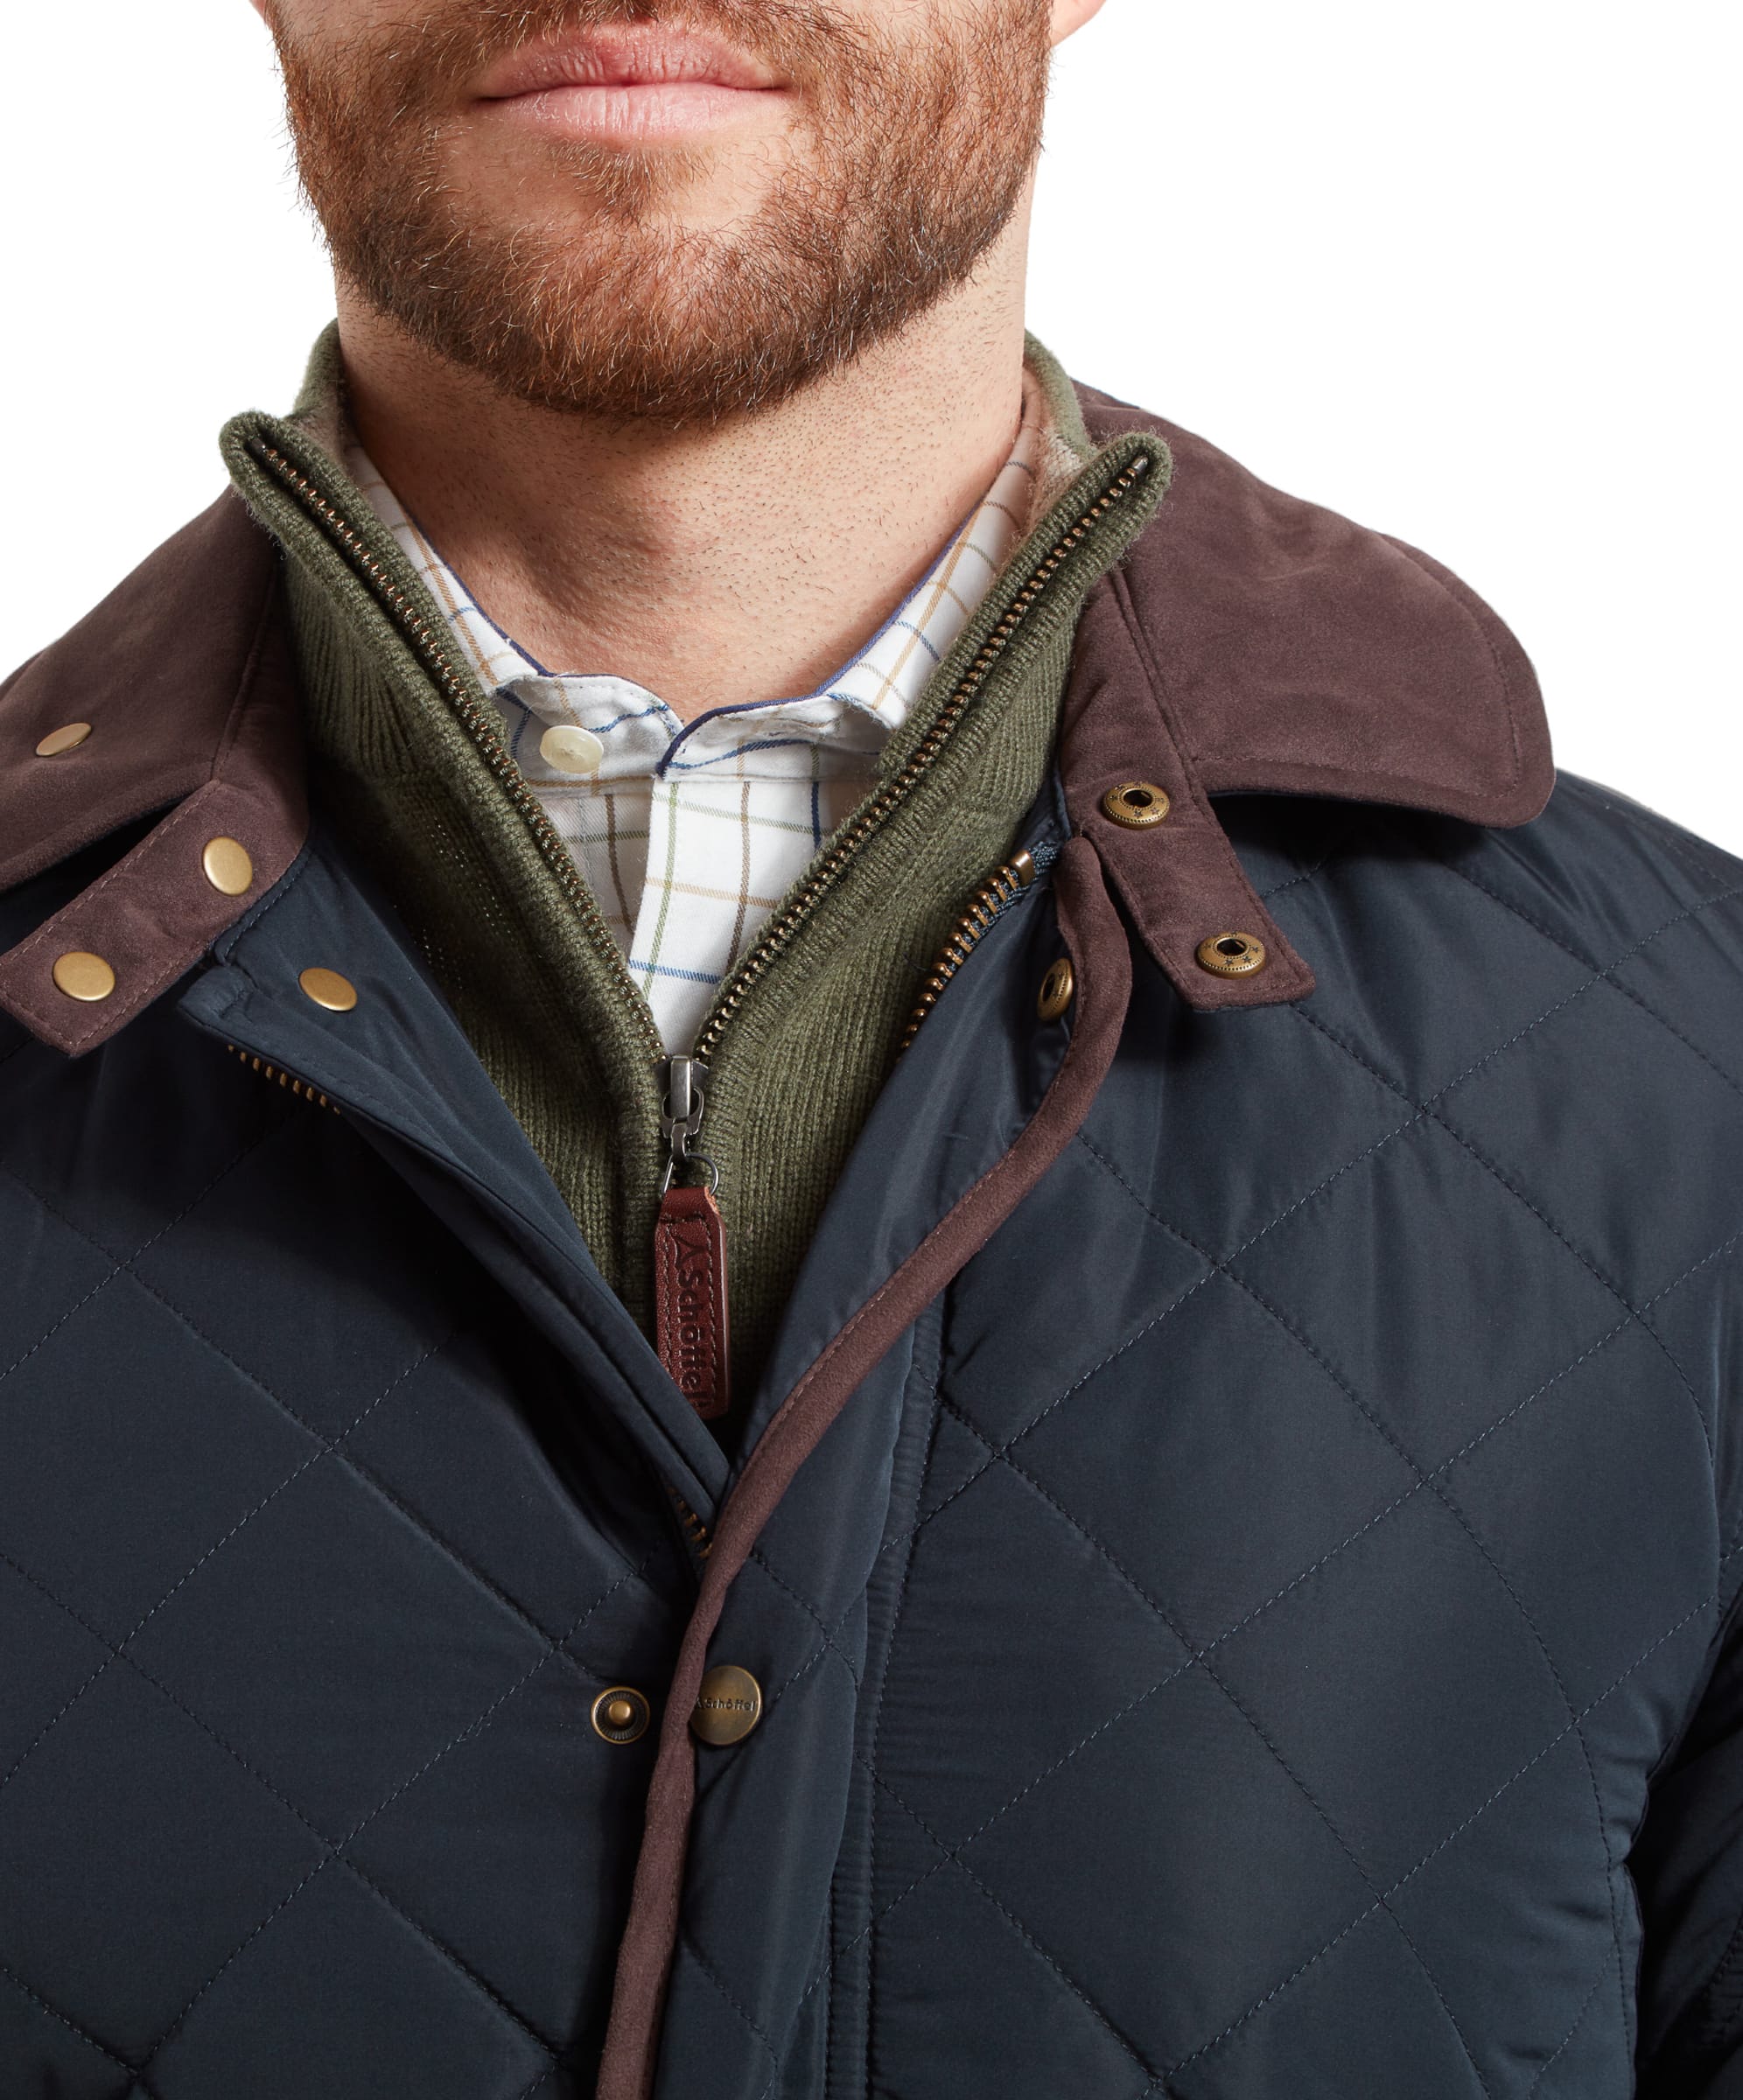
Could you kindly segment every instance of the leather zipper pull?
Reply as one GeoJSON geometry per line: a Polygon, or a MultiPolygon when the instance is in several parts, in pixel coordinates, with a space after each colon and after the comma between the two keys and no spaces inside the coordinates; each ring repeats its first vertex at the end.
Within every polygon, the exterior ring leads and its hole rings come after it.
{"type": "Polygon", "coordinates": [[[703,1419],[712,1420],[728,1410],[728,1306],[724,1222],[710,1188],[704,1186],[668,1187],[662,1200],[654,1231],[656,1347],[666,1369],[703,1419]]]}
{"type": "Polygon", "coordinates": [[[654,1234],[655,1348],[668,1374],[704,1420],[718,1419],[729,1407],[726,1255],[724,1222],[714,1195],[718,1176],[711,1161],[691,1149],[703,1119],[707,1068],[693,1058],[674,1057],[667,1062],[667,1092],[662,1122],[668,1152],[654,1234]],[[692,1163],[708,1168],[709,1181],[699,1186],[677,1185],[680,1173],[692,1163]]]}

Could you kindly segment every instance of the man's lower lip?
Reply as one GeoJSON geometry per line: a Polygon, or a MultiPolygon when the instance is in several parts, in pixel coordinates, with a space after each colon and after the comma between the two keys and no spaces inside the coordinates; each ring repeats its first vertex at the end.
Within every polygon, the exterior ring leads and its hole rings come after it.
{"type": "Polygon", "coordinates": [[[721,126],[782,97],[780,90],[736,88],[709,81],[668,81],[608,84],[565,85],[482,102],[480,108],[522,125],[564,136],[601,143],[633,144],[683,137],[721,126]]]}

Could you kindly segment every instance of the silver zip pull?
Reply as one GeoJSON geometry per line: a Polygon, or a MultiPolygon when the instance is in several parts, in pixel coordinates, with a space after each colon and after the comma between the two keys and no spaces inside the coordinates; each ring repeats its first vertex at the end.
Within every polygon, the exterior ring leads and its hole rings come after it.
{"type": "Polygon", "coordinates": [[[666,1094],[661,1118],[662,1131],[668,1154],[660,1189],[662,1198],[683,1168],[692,1161],[708,1166],[710,1191],[718,1190],[719,1176],[716,1163],[692,1149],[702,1124],[705,1105],[705,1083],[709,1076],[707,1065],[690,1056],[675,1056],[665,1060],[666,1094]]]}

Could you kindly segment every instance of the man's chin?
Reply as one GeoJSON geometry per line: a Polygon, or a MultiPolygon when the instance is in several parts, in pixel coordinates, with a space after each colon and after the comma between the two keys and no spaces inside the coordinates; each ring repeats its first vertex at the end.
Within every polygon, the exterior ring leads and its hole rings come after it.
{"type": "Polygon", "coordinates": [[[512,141],[517,150],[504,154],[500,139],[465,138],[443,158],[448,214],[466,242],[519,253],[532,244],[609,267],[624,233],[673,243],[707,239],[750,222],[767,202],[771,151],[754,171],[722,169],[722,158],[706,144],[664,144],[628,149],[530,129],[512,141]]]}

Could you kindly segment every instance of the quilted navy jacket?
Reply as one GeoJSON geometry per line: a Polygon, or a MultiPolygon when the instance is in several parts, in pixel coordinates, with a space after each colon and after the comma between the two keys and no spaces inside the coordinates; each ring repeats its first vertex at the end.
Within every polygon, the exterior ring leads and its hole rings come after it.
{"type": "Polygon", "coordinates": [[[1090,396],[1091,423],[1166,436],[1176,476],[1155,522],[1084,610],[1056,776],[1026,830],[1041,875],[989,928],[892,1072],[816,1239],[732,1466],[600,1278],[570,1217],[388,909],[303,790],[275,552],[227,498],[0,696],[0,2096],[16,2100],[1718,2100],[1743,2094],[1743,1485],[1738,1475],[1743,1209],[1743,867],[1622,796],[1552,774],[1530,670],[1494,617],[1425,558],[1264,487],[1198,440],[1090,396]],[[723,1747],[690,1732],[703,1671],[725,1664],[757,1680],[756,1725],[723,1747]],[[1170,797],[1166,822],[1133,830],[1102,799],[1132,780],[1170,797]],[[213,836],[248,847],[254,880],[233,897],[202,871],[213,836]],[[360,998],[337,1012],[299,989],[310,967],[341,970],[360,998]],[[1224,977],[1198,956],[1238,933],[1265,967],[1224,977]]]}

